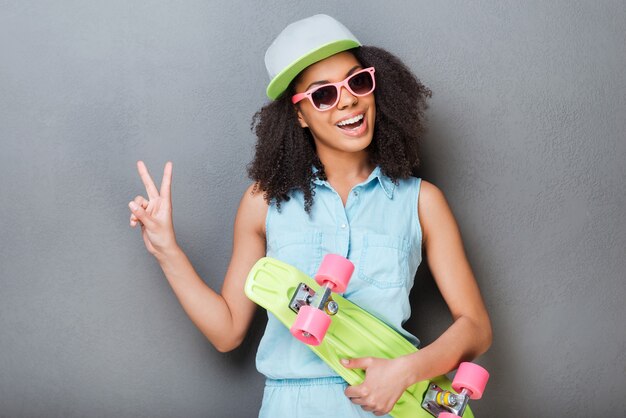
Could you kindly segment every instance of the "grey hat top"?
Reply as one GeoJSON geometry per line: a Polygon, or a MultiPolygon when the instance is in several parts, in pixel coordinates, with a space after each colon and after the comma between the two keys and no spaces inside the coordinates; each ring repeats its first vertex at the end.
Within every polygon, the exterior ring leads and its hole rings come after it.
{"type": "Polygon", "coordinates": [[[325,14],[318,14],[313,16],[293,22],[283,29],[268,48],[265,54],[265,64],[270,80],[267,90],[268,97],[273,100],[279,97],[287,88],[292,80],[304,69],[310,65],[342,51],[361,46],[359,41],[345,26],[335,19],[325,14]]]}

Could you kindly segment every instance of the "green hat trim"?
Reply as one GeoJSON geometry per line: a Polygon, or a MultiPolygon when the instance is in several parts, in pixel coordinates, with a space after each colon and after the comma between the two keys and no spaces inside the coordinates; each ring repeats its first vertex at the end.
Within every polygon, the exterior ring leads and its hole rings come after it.
{"type": "Polygon", "coordinates": [[[306,54],[294,61],[272,79],[267,88],[266,92],[268,97],[273,100],[277,99],[287,88],[292,80],[303,70],[307,67],[315,63],[331,56],[339,52],[361,46],[358,42],[348,39],[345,40],[335,41],[324,45],[306,54]]]}

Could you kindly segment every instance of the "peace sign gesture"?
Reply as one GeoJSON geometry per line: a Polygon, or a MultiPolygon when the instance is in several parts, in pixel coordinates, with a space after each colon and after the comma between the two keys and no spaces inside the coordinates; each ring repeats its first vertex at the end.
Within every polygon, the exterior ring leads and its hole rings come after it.
{"type": "Polygon", "coordinates": [[[131,211],[130,222],[130,226],[134,228],[138,223],[141,225],[142,235],[147,249],[153,256],[159,256],[177,245],[173,226],[172,215],[171,190],[172,166],[172,162],[167,162],[165,166],[160,192],[156,187],[143,161],[137,161],[137,168],[140,176],[146,188],[148,199],[140,195],[136,196],[134,200],[128,203],[131,211]]]}

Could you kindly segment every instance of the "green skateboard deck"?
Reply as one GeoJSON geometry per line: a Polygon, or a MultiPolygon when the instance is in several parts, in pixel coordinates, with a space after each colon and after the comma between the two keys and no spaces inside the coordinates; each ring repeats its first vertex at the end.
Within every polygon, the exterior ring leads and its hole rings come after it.
{"type": "MultiPolygon", "coordinates": [[[[317,346],[307,345],[314,352],[351,386],[357,385],[363,382],[366,373],[362,370],[345,368],[339,361],[343,358],[374,357],[383,358],[394,358],[416,352],[417,348],[393,329],[355,304],[333,292],[332,298],[339,305],[339,310],[332,318],[330,326],[321,344],[317,346]]],[[[250,271],[245,284],[245,292],[247,297],[273,314],[289,329],[298,315],[288,306],[300,283],[304,283],[317,293],[321,288],[315,280],[291,265],[269,257],[264,257],[259,260],[250,271]]],[[[444,375],[431,380],[419,382],[409,387],[400,398],[390,413],[394,418],[432,418],[433,414],[422,407],[422,402],[429,386],[435,384],[444,390],[452,390],[450,380],[444,375]]],[[[474,418],[468,406],[463,414],[463,418],[474,418]]]]}

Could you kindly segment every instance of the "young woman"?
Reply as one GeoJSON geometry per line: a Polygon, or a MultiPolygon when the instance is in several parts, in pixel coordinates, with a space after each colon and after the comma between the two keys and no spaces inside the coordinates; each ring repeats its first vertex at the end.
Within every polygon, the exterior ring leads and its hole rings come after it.
{"type": "Polygon", "coordinates": [[[387,414],[408,385],[454,370],[461,361],[472,359],[485,352],[491,344],[491,324],[464,250],[458,226],[442,192],[436,186],[416,176],[419,164],[418,141],[423,131],[423,115],[430,92],[397,57],[380,48],[362,46],[344,26],[327,15],[316,15],[287,26],[266,52],[266,64],[271,80],[266,93],[272,100],[253,117],[253,126],[259,141],[248,173],[254,181],[242,196],[235,222],[233,252],[220,295],[202,281],[177,243],[172,222],[171,184],[172,162],[166,163],[160,192],[155,186],[143,162],[136,163],[149,196],[132,200],[130,226],[140,225],[147,250],[156,257],[187,315],[219,351],[225,352],[240,346],[257,307],[243,293],[244,282],[254,262],[266,255],[286,261],[313,276],[325,253],[339,253],[355,263],[355,270],[345,296],[387,323],[418,346],[419,340],[401,327],[410,315],[408,297],[423,251],[427,256],[428,265],[453,317],[453,324],[436,340],[416,353],[395,359],[366,358],[346,359],[344,367],[365,369],[367,375],[363,384],[351,387],[271,315],[257,353],[257,369],[267,377],[260,416],[325,416],[360,417],[387,414]]]}

